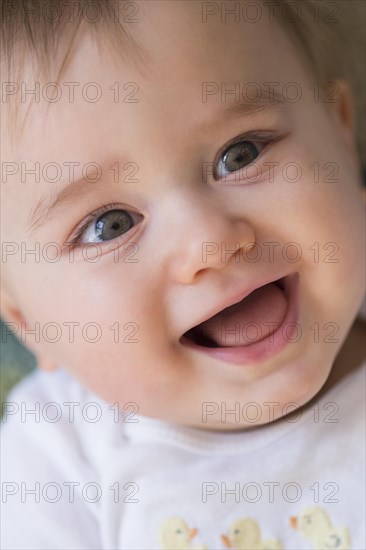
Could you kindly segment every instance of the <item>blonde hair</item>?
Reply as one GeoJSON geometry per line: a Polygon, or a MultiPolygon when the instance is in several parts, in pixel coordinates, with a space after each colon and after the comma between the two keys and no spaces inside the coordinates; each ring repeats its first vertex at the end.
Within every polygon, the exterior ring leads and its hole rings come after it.
{"type": "MultiPolygon", "coordinates": [[[[42,79],[51,78],[54,82],[58,81],[67,65],[75,38],[81,27],[85,26],[91,29],[97,40],[107,41],[112,47],[109,51],[118,57],[130,56],[143,61],[139,47],[133,40],[133,24],[122,24],[115,8],[125,8],[136,3],[126,0],[92,0],[80,0],[76,1],[64,0],[3,0],[2,5],[1,30],[1,50],[3,54],[1,61],[3,72],[8,75],[9,80],[19,81],[26,62],[32,61],[37,77],[42,79]],[[84,17],[91,5],[95,10],[94,17],[84,17]],[[72,13],[69,6],[73,6],[72,13]]],[[[366,6],[366,2],[358,0],[337,0],[337,2],[323,2],[319,0],[281,0],[280,8],[273,12],[295,44],[307,67],[322,84],[342,77],[350,83],[354,98],[357,127],[357,138],[361,161],[365,166],[365,83],[364,74],[366,46],[364,25],[366,6]]],[[[274,2],[273,7],[278,7],[278,2],[274,2]]]]}

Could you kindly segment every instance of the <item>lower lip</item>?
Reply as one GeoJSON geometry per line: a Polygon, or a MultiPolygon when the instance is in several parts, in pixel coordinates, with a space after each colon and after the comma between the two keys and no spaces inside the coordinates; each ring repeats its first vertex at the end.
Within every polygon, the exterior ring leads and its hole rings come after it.
{"type": "Polygon", "coordinates": [[[298,286],[299,274],[295,273],[287,277],[285,291],[288,301],[286,314],[282,322],[279,326],[273,333],[258,341],[244,346],[211,348],[198,345],[183,336],[180,342],[185,346],[227,363],[238,365],[251,365],[261,362],[270,358],[277,354],[289,344],[297,341],[298,300],[298,286]]]}

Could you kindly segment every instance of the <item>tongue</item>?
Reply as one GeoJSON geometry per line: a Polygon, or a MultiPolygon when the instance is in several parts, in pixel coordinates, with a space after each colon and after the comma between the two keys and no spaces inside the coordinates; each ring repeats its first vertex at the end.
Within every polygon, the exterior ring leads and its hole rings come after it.
{"type": "Polygon", "coordinates": [[[250,344],[260,340],[268,336],[276,330],[281,323],[285,315],[287,307],[287,299],[283,291],[274,283],[270,283],[254,291],[242,301],[229,307],[224,310],[200,325],[195,329],[201,340],[210,341],[220,347],[237,346],[241,346],[250,344]]]}

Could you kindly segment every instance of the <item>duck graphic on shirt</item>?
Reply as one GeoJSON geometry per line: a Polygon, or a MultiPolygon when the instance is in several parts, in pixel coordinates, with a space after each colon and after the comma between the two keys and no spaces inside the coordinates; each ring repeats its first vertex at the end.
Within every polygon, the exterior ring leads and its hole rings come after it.
{"type": "Polygon", "coordinates": [[[294,528],[306,539],[311,542],[315,550],[348,550],[351,548],[349,531],[346,527],[334,528],[326,511],[319,507],[309,507],[302,511],[298,516],[294,516],[290,518],[290,525],[294,528]]]}
{"type": "Polygon", "coordinates": [[[194,545],[191,540],[196,536],[198,532],[196,528],[189,528],[185,521],[178,517],[172,517],[167,519],[166,519],[160,527],[159,534],[160,545],[163,550],[207,550],[206,545],[194,545]]]}
{"type": "Polygon", "coordinates": [[[258,523],[253,518],[242,518],[235,521],[228,530],[227,534],[221,535],[221,539],[223,543],[227,548],[231,548],[237,550],[282,550],[282,546],[278,539],[266,540],[262,540],[261,533],[258,523]]]}
{"type": "MultiPolygon", "coordinates": [[[[307,540],[311,543],[314,550],[350,550],[351,546],[349,530],[345,527],[334,527],[327,511],[319,507],[315,506],[306,508],[296,516],[290,517],[290,526],[295,529],[307,540]]],[[[282,550],[282,545],[279,539],[262,539],[261,531],[258,522],[248,516],[235,520],[225,534],[220,535],[222,545],[233,550],[282,550]]],[[[167,518],[160,526],[159,539],[162,550],[208,550],[205,544],[196,544],[192,541],[198,533],[198,529],[190,527],[182,518],[176,516],[167,518]]]]}

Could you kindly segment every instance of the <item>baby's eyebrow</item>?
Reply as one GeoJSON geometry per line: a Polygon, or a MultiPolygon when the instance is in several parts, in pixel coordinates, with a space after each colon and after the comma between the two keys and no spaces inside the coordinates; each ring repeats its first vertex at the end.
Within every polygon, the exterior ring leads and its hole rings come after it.
{"type": "Polygon", "coordinates": [[[40,227],[46,223],[58,206],[62,205],[66,206],[75,203],[76,199],[85,195],[88,185],[90,189],[91,182],[81,177],[81,178],[74,180],[67,185],[52,198],[47,194],[42,196],[38,201],[36,205],[32,210],[28,218],[25,229],[29,235],[36,232],[40,227]]]}
{"type": "MultiPolygon", "coordinates": [[[[278,92],[273,86],[268,88],[260,89],[256,88],[260,95],[256,98],[249,98],[249,94],[243,97],[239,95],[239,100],[234,97],[234,93],[233,87],[230,88],[231,94],[227,89],[219,96],[221,100],[220,104],[225,104],[225,107],[221,109],[215,116],[211,116],[209,121],[202,124],[201,129],[211,126],[213,123],[217,124],[218,119],[227,117],[229,115],[233,116],[248,115],[269,111],[280,111],[284,113],[288,112],[290,100],[286,99],[285,94],[278,92]]],[[[208,95],[207,104],[210,100],[208,95]]]]}

